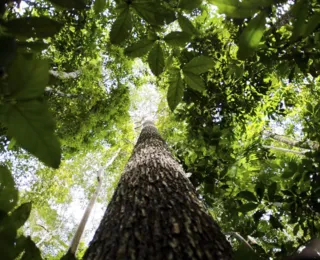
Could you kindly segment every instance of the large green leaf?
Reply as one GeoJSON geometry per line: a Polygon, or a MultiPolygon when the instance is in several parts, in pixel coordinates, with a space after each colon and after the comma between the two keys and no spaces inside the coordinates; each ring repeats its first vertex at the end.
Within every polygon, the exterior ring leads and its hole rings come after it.
{"type": "Polygon", "coordinates": [[[189,19],[182,15],[179,15],[178,20],[178,22],[180,26],[183,31],[192,35],[197,33],[197,30],[189,19]]]}
{"type": "Polygon", "coordinates": [[[276,194],[277,188],[277,184],[276,182],[272,182],[268,187],[268,197],[270,201],[273,201],[274,197],[276,194]]]}
{"type": "Polygon", "coordinates": [[[225,14],[229,17],[236,18],[242,18],[251,17],[260,9],[256,6],[250,5],[246,5],[242,3],[237,0],[209,0],[209,2],[217,6],[220,13],[224,13],[225,14]]]}
{"type": "Polygon", "coordinates": [[[255,191],[260,201],[261,201],[264,195],[265,188],[263,183],[262,182],[258,182],[255,186],[255,191]]]}
{"type": "Polygon", "coordinates": [[[44,93],[44,90],[49,80],[49,64],[46,60],[27,59],[23,56],[19,55],[14,61],[12,65],[9,70],[9,77],[8,81],[10,93],[15,99],[20,100],[25,100],[37,98],[42,97],[44,93]]]}
{"type": "Polygon", "coordinates": [[[293,175],[297,172],[291,169],[285,169],[284,173],[280,176],[284,179],[288,179],[292,177],[293,177],[293,175]]]}
{"type": "Polygon", "coordinates": [[[206,72],[214,67],[214,62],[211,58],[204,56],[200,56],[193,58],[190,62],[185,65],[183,69],[186,72],[190,72],[196,74],[200,74],[206,72]]]}
{"type": "Polygon", "coordinates": [[[42,38],[51,37],[58,33],[61,29],[63,25],[62,23],[58,22],[47,17],[25,17],[14,19],[7,21],[2,24],[8,29],[8,32],[18,36],[29,37],[35,37],[42,38]]]}
{"type": "Polygon", "coordinates": [[[47,0],[52,3],[54,3],[53,4],[66,9],[73,9],[82,10],[86,8],[86,4],[84,0],[47,0]]]}
{"type": "Polygon", "coordinates": [[[107,5],[107,1],[109,0],[95,0],[93,7],[95,13],[98,14],[102,12],[106,9],[107,5]]]}
{"type": "Polygon", "coordinates": [[[239,242],[240,244],[238,248],[237,246],[237,250],[234,253],[234,260],[241,260],[245,259],[256,260],[262,259],[255,253],[256,252],[241,240],[239,242]]]}
{"type": "Polygon", "coordinates": [[[191,11],[196,8],[200,6],[202,4],[202,0],[180,0],[178,7],[185,10],[190,11],[191,11]]]}
{"type": "Polygon", "coordinates": [[[306,28],[306,24],[305,22],[307,18],[308,14],[308,2],[305,0],[299,0],[301,1],[297,1],[292,10],[292,13],[294,17],[293,28],[291,39],[291,41],[293,41],[297,40],[300,36],[304,35],[305,30],[306,28]]]}
{"type": "Polygon", "coordinates": [[[273,228],[278,229],[278,228],[283,229],[283,225],[281,223],[278,218],[277,218],[272,215],[270,216],[270,220],[269,220],[273,228]]]}
{"type": "Polygon", "coordinates": [[[150,40],[145,38],[143,39],[142,39],[136,43],[132,44],[132,45],[125,49],[125,53],[127,56],[134,57],[141,57],[148,53],[151,49],[155,41],[156,40],[150,40]]]}
{"type": "Polygon", "coordinates": [[[238,193],[236,197],[238,198],[242,198],[247,200],[250,201],[257,201],[257,199],[253,193],[249,191],[242,191],[238,193]]]}
{"type": "Polygon", "coordinates": [[[153,47],[149,54],[148,59],[148,63],[150,68],[152,72],[155,76],[158,76],[163,72],[165,65],[163,51],[161,46],[159,43],[155,43],[153,47]]]}
{"type": "Polygon", "coordinates": [[[164,41],[168,44],[174,46],[185,46],[187,42],[189,42],[191,38],[191,35],[185,32],[181,32],[175,31],[170,33],[164,37],[164,41]]]}
{"type": "Polygon", "coordinates": [[[15,184],[12,175],[9,170],[5,167],[4,166],[0,166],[0,211],[8,212],[16,205],[18,197],[18,192],[16,188],[15,189],[15,184]]]}
{"type": "Polygon", "coordinates": [[[18,102],[17,104],[7,104],[5,108],[6,116],[6,123],[8,130],[8,135],[15,138],[20,146],[28,151],[37,157],[42,161],[53,168],[57,168],[60,164],[61,154],[59,142],[53,133],[54,131],[54,124],[51,116],[48,111],[47,107],[44,103],[37,100],[18,102]]]}
{"type": "Polygon", "coordinates": [[[320,22],[320,13],[319,11],[315,11],[315,13],[310,17],[308,22],[305,28],[304,35],[302,36],[306,37],[310,36],[313,32],[318,26],[320,22]]]}
{"type": "Polygon", "coordinates": [[[43,50],[48,48],[49,44],[45,43],[42,41],[34,41],[32,42],[20,41],[18,42],[17,43],[17,47],[20,49],[27,50],[31,50],[31,51],[36,53],[37,52],[41,52],[43,50]]]}
{"type": "Polygon", "coordinates": [[[183,96],[184,86],[181,76],[180,70],[170,75],[169,82],[169,86],[167,96],[168,105],[173,112],[174,110],[181,101],[183,96]]]}
{"type": "Polygon", "coordinates": [[[10,217],[10,221],[13,225],[16,230],[17,230],[22,226],[23,226],[29,217],[31,210],[32,206],[31,203],[25,203],[21,205],[11,213],[10,217]]]}
{"type": "Polygon", "coordinates": [[[260,43],[262,37],[264,33],[265,29],[266,18],[267,16],[266,12],[260,12],[256,17],[251,20],[240,36],[239,41],[239,49],[237,55],[239,59],[243,60],[253,55],[257,49],[260,43]]]}
{"type": "Polygon", "coordinates": [[[147,22],[150,24],[155,25],[163,25],[165,21],[166,17],[163,14],[163,9],[159,2],[152,2],[148,0],[136,0],[131,3],[131,5],[135,10],[137,14],[147,22]]]}
{"type": "Polygon", "coordinates": [[[110,39],[111,43],[115,44],[119,44],[121,43],[128,38],[132,29],[132,20],[130,10],[128,4],[125,10],[124,8],[112,25],[110,33],[110,39]]]}
{"type": "Polygon", "coordinates": [[[257,208],[258,204],[256,203],[248,203],[243,205],[242,205],[239,210],[244,213],[246,213],[253,210],[257,208]]]}
{"type": "Polygon", "coordinates": [[[42,260],[41,253],[39,249],[37,248],[36,244],[32,241],[30,237],[27,237],[25,244],[25,251],[21,259],[22,260],[42,260]]]}
{"type": "Polygon", "coordinates": [[[14,37],[8,36],[4,36],[4,35],[0,37],[0,67],[5,67],[13,61],[15,57],[16,53],[16,49],[17,45],[15,40],[14,37]]]}
{"type": "Polygon", "coordinates": [[[187,71],[183,71],[184,77],[184,79],[188,86],[193,89],[197,91],[202,92],[205,90],[205,85],[201,77],[200,76],[193,73],[187,71]]]}

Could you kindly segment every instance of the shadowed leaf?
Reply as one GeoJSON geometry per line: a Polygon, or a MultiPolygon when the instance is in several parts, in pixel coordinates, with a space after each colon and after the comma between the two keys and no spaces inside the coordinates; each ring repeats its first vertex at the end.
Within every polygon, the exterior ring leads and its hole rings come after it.
{"type": "Polygon", "coordinates": [[[60,31],[63,25],[62,23],[58,22],[47,17],[25,17],[21,18],[13,19],[8,21],[3,24],[8,30],[8,32],[18,36],[29,37],[34,37],[43,38],[52,37],[60,31]]]}
{"type": "Polygon", "coordinates": [[[157,44],[154,44],[152,49],[149,54],[148,59],[148,63],[150,68],[152,72],[155,76],[158,76],[163,72],[165,65],[163,51],[161,46],[159,43],[155,43],[157,44]]]}
{"type": "Polygon", "coordinates": [[[260,42],[265,30],[266,17],[266,13],[264,12],[260,12],[256,17],[251,20],[240,36],[239,41],[239,49],[237,55],[239,59],[243,60],[253,55],[257,49],[260,43],[260,42]]]}

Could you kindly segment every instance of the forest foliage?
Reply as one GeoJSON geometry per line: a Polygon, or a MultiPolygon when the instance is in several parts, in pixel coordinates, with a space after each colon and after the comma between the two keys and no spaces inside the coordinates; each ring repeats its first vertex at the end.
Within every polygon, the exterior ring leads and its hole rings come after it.
{"type": "MultiPolygon", "coordinates": [[[[242,259],[246,253],[253,259],[277,259],[299,253],[303,246],[314,251],[311,241],[320,237],[320,219],[319,130],[320,124],[320,3],[315,0],[161,0],[33,0],[5,0],[0,3],[0,144],[2,165],[0,169],[0,255],[13,259],[20,257],[24,259],[59,259],[67,250],[73,231],[64,224],[57,208],[72,202],[71,189],[78,187],[87,199],[94,192],[96,171],[119,151],[116,160],[108,169],[109,174],[105,179],[105,191],[99,200],[105,205],[131,152],[139,122],[129,114],[137,98],[132,92],[146,85],[156,85],[161,101],[155,119],[159,129],[177,159],[191,175],[190,179],[208,209],[234,246],[236,259],[242,259]],[[65,235],[59,237],[60,229],[65,235]]],[[[79,258],[87,245],[81,244],[79,258]]]]}

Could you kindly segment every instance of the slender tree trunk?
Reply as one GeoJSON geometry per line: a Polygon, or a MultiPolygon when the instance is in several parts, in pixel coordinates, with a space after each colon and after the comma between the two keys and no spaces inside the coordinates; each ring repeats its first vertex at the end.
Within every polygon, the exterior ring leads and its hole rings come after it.
{"type": "Polygon", "coordinates": [[[102,167],[101,168],[98,172],[97,175],[98,184],[95,192],[91,198],[82,218],[75,234],[73,238],[67,254],[72,254],[70,255],[75,256],[78,247],[84,230],[89,217],[91,213],[94,206],[96,200],[100,192],[102,185],[102,176],[104,175],[105,171],[115,160],[119,154],[121,149],[118,149],[116,152],[107,163],[107,164],[102,167]]]}
{"type": "Polygon", "coordinates": [[[139,260],[168,259],[232,259],[232,252],[231,247],[215,222],[205,209],[199,200],[191,183],[184,175],[183,169],[172,156],[163,140],[152,122],[148,121],[145,124],[129,161],[120,180],[112,199],[89,247],[85,254],[84,259],[96,260],[105,259],[135,259],[139,260]]]}

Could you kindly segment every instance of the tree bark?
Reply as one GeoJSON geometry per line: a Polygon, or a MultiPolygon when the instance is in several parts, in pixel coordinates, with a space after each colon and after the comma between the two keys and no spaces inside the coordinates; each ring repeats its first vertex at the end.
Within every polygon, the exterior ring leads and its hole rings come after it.
{"type": "Polygon", "coordinates": [[[191,183],[185,176],[182,168],[172,155],[152,122],[146,121],[130,159],[126,166],[112,199],[83,259],[97,260],[104,259],[135,259],[139,260],[168,259],[232,259],[232,249],[219,227],[205,209],[199,200],[191,183]]]}

